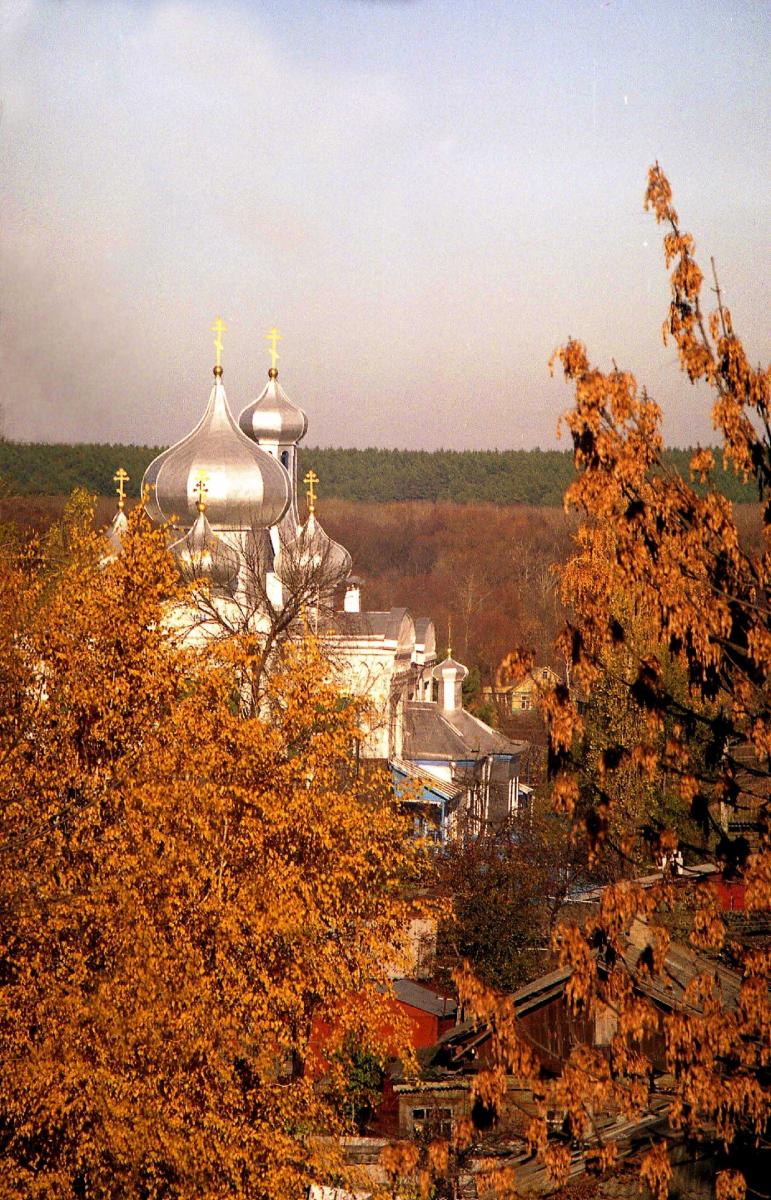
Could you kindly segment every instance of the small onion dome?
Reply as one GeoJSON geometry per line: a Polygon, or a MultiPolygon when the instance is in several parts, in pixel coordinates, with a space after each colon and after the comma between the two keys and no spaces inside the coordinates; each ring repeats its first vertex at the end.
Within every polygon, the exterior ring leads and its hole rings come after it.
{"type": "Polygon", "coordinates": [[[155,459],[145,473],[142,487],[150,492],[145,506],[152,521],[169,521],[174,517],[178,525],[191,526],[196,522],[196,487],[203,478],[206,483],[208,517],[214,529],[245,529],[271,526],[279,521],[290,505],[291,485],[288,474],[278,461],[258,447],[240,431],[230,411],[221,377],[222,367],[214,367],[215,381],[205,413],[194,430],[155,459]]]}
{"type": "Polygon", "coordinates": [[[274,559],[274,572],[282,582],[291,588],[298,575],[307,576],[309,571],[318,571],[320,590],[333,589],[348,578],[352,565],[351,556],[345,548],[328,536],[316,519],[315,512],[311,511],[304,525],[300,527],[296,538],[283,542],[274,559]]]}
{"type": "Polygon", "coordinates": [[[214,533],[206,517],[203,505],[199,505],[198,517],[190,530],[170,547],[178,562],[182,576],[187,582],[206,581],[220,588],[226,588],[233,584],[238,575],[239,565],[236,552],[214,533]]]}
{"type": "Polygon", "coordinates": [[[453,675],[461,681],[467,678],[469,672],[467,667],[449,656],[444,660],[435,666],[432,673],[433,677],[438,680],[453,675]]]}
{"type": "Polygon", "coordinates": [[[122,507],[116,513],[111,523],[105,532],[104,536],[109,546],[106,556],[102,561],[107,562],[112,560],[120,554],[122,547],[122,540],[128,526],[128,521],[122,507]]]}
{"type": "Polygon", "coordinates": [[[281,444],[296,443],[304,437],[308,427],[308,419],[304,411],[290,400],[279,383],[277,369],[272,367],[269,371],[269,380],[260,396],[241,412],[238,423],[242,431],[252,439],[258,441],[263,440],[277,442],[281,444]]]}
{"type": "Polygon", "coordinates": [[[440,711],[447,713],[456,712],[462,708],[462,683],[469,673],[467,667],[453,659],[448,652],[448,657],[433,668],[432,675],[439,683],[439,693],[438,700],[440,711]]]}

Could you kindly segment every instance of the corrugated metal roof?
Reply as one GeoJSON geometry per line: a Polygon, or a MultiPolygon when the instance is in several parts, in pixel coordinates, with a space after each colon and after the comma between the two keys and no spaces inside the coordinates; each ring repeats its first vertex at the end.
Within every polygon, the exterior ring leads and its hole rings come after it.
{"type": "Polygon", "coordinates": [[[459,799],[465,792],[464,786],[454,782],[441,779],[427,771],[404,759],[394,756],[389,760],[392,768],[406,777],[415,780],[431,791],[449,800],[459,799]]]}
{"type": "Polygon", "coordinates": [[[392,985],[397,999],[418,1009],[436,1016],[454,1016],[457,1010],[457,1003],[452,997],[440,995],[432,990],[409,979],[403,978],[394,981],[392,985]]]}

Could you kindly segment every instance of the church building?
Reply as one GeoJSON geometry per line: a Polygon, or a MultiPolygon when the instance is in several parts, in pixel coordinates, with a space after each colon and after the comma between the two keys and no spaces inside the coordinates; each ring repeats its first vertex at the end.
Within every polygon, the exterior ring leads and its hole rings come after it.
{"type": "MultiPolygon", "coordinates": [[[[433,621],[399,606],[384,613],[362,607],[362,581],[352,573],[351,554],[326,534],[316,515],[316,474],[307,473],[307,516],[302,520],[298,500],[298,445],[308,430],[307,414],[289,398],[278,380],[277,330],[269,335],[272,359],[265,388],[234,417],[226,397],[221,360],[223,321],[214,324],[216,361],[209,403],[195,428],[151,462],[142,483],[150,519],[170,529],[170,546],[184,578],[201,582],[197,610],[173,614],[191,642],[246,628],[265,636],[304,627],[316,632],[343,691],[366,698],[371,717],[358,753],[388,765],[398,793],[413,811],[416,833],[441,843],[458,836],[473,836],[487,824],[500,822],[520,807],[519,762],[525,744],[506,738],[463,708],[462,684],[469,671],[450,655],[438,662],[433,621]]],[[[121,508],[107,533],[112,553],[118,552],[126,519],[121,508]]]]}

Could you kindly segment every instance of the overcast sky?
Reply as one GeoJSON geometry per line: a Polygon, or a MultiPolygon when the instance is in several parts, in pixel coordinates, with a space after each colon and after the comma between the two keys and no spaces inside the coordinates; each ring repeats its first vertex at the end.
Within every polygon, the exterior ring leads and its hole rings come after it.
{"type": "Polygon", "coordinates": [[[570,334],[585,339],[596,362],[632,367],[666,409],[665,434],[673,445],[711,440],[706,400],[677,377],[674,353],[662,347],[660,329],[669,296],[657,227],[641,208],[647,168],[657,156],[675,187],[675,203],[705,265],[714,254],[735,321],[755,360],[769,356],[769,4],[710,0],[392,0],[174,0],[3,0],[0,30],[2,289],[0,331],[5,432],[24,439],[170,442],[198,420],[211,386],[211,320],[225,317],[225,385],[236,413],[262,388],[269,362],[264,332],[278,324],[281,382],[310,415],[309,445],[478,448],[554,446],[557,421],[571,395],[546,369],[551,351],[570,334]]]}

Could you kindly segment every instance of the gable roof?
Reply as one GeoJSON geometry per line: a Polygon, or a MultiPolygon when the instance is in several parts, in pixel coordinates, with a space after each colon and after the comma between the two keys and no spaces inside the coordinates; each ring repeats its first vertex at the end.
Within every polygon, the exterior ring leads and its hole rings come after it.
{"type": "Polygon", "coordinates": [[[736,1007],[741,985],[741,976],[715,959],[695,950],[685,943],[673,941],[668,944],[661,973],[654,975],[637,969],[647,947],[655,938],[646,920],[638,917],[632,922],[623,956],[632,974],[635,988],[668,1010],[699,1011],[694,1005],[686,1002],[685,993],[688,984],[697,976],[703,974],[710,975],[714,980],[724,1006],[730,1010],[736,1007]]]}
{"type": "Polygon", "coordinates": [[[512,757],[520,755],[527,743],[508,739],[462,708],[444,713],[436,703],[412,701],[406,704],[405,713],[403,757],[415,760],[461,761],[494,755],[512,757]]]}

